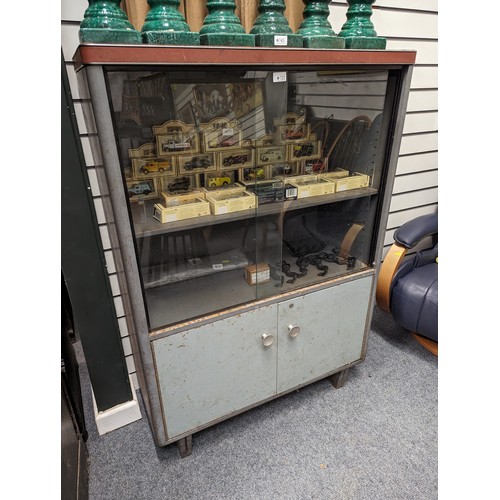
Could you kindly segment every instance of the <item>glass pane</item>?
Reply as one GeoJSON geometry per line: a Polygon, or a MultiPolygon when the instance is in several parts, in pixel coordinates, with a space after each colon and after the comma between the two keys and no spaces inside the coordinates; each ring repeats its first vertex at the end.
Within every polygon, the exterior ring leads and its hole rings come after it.
{"type": "Polygon", "coordinates": [[[373,227],[382,172],[384,134],[381,128],[388,72],[320,68],[277,72],[263,68],[223,68],[207,71],[189,68],[172,71],[113,70],[106,73],[121,164],[132,222],[144,295],[151,329],[156,329],[367,268],[372,258],[373,227]]]}

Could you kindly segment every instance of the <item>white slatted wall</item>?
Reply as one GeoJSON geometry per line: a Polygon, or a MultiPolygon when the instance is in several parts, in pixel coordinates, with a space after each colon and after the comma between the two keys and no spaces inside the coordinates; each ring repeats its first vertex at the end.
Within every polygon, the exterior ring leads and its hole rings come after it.
{"type": "MultiPolygon", "coordinates": [[[[437,211],[438,196],[437,181],[437,111],[438,107],[437,62],[437,0],[377,0],[372,18],[377,33],[387,38],[389,49],[417,49],[417,63],[414,69],[407,114],[385,241],[387,251],[391,243],[394,230],[407,220],[415,216],[437,211]]],[[[77,47],[79,25],[88,6],[88,0],[64,0],[61,5],[61,45],[68,73],[73,100],[98,221],[128,369],[137,388],[137,381],[123,305],[120,291],[93,158],[91,153],[89,137],[94,131],[88,130],[83,119],[82,102],[87,96],[80,96],[72,62],[72,58],[77,47]]],[[[337,34],[345,20],[346,1],[331,2],[330,22],[337,34]]]]}
{"type": "Polygon", "coordinates": [[[64,0],[61,4],[61,42],[64,59],[66,63],[72,96],[86,164],[104,251],[112,292],[126,360],[127,368],[136,388],[139,387],[136,374],[136,370],[132,355],[132,351],[127,324],[112,251],[96,173],[94,160],[90,147],[89,137],[95,130],[88,130],[84,120],[82,109],[82,103],[88,96],[80,95],[72,62],[72,58],[79,43],[78,32],[80,23],[83,18],[84,13],[89,4],[87,0],[64,0]]]}
{"type": "MultiPolygon", "coordinates": [[[[376,0],[371,18],[378,35],[387,38],[387,49],[417,51],[416,64],[413,71],[410,93],[402,140],[385,240],[384,257],[393,242],[393,233],[400,225],[416,216],[437,212],[438,206],[438,0],[376,0]]],[[[330,3],[330,15],[329,20],[335,32],[339,32],[346,20],[347,1],[335,1],[330,3]]]]}

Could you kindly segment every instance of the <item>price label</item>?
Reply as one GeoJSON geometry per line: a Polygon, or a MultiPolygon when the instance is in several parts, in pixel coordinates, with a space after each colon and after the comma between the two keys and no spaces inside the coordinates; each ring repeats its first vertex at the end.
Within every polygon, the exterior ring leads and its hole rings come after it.
{"type": "Polygon", "coordinates": [[[222,131],[222,135],[226,137],[228,136],[232,136],[234,135],[234,131],[233,128],[223,128],[222,131]]]}
{"type": "Polygon", "coordinates": [[[214,264],[213,263],[212,268],[215,270],[223,270],[223,264],[214,264]]]}
{"type": "Polygon", "coordinates": [[[285,82],[287,81],[287,73],[285,72],[274,72],[273,75],[273,81],[274,83],[285,82]]]}
{"type": "Polygon", "coordinates": [[[287,35],[275,35],[274,38],[274,45],[277,46],[287,46],[287,35]]]}

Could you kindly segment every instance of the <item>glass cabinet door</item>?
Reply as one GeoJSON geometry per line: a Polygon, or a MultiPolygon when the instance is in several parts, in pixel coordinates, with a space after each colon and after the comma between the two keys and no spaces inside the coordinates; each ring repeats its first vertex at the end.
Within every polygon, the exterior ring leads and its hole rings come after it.
{"type": "Polygon", "coordinates": [[[211,313],[324,281],[369,267],[373,259],[374,230],[383,173],[384,151],[387,134],[383,129],[388,71],[341,67],[289,68],[187,67],[142,69],[119,67],[105,71],[119,153],[150,329],[154,330],[211,313]]]}

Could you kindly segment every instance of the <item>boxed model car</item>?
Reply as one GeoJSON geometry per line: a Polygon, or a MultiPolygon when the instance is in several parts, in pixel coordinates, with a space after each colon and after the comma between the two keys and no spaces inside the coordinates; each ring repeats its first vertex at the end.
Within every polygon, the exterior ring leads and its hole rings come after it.
{"type": "Polygon", "coordinates": [[[165,223],[202,216],[210,214],[210,208],[209,203],[200,196],[200,193],[191,193],[170,198],[164,195],[165,205],[158,203],[154,205],[153,213],[153,217],[160,222],[165,223]]]}

